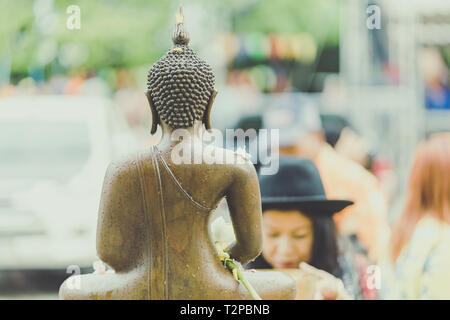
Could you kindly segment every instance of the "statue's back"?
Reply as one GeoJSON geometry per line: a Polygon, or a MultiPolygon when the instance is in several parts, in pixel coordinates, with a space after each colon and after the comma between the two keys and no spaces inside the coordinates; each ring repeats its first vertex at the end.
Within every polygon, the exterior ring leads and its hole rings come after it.
{"type": "Polygon", "coordinates": [[[149,299],[248,299],[250,295],[246,291],[221,264],[208,233],[208,222],[211,214],[224,195],[228,185],[232,183],[231,178],[230,167],[222,164],[187,164],[173,165],[168,157],[153,147],[149,152],[141,154],[137,163],[143,199],[146,205],[144,214],[145,220],[148,225],[147,236],[149,249],[147,265],[150,273],[149,280],[149,299]]]}
{"type": "MultiPolygon", "coordinates": [[[[120,181],[135,182],[116,186],[117,180],[111,184],[109,178],[105,178],[105,188],[113,189],[114,193],[115,209],[109,211],[107,203],[102,205],[99,220],[97,246],[100,258],[116,270],[116,274],[96,275],[83,275],[81,279],[82,290],[73,296],[69,294],[65,298],[94,299],[217,299],[223,300],[242,299],[252,299],[243,285],[236,281],[220,262],[208,233],[208,224],[210,216],[224,195],[227,180],[231,179],[230,167],[223,165],[192,164],[175,166],[153,147],[114,167],[126,172],[120,181]],[[202,188],[193,189],[201,180],[202,188]],[[214,170],[214,175],[210,174],[209,170],[214,170]],[[204,175],[209,174],[209,179],[204,175]]],[[[279,272],[246,273],[250,281],[263,298],[278,299],[292,299],[295,295],[295,287],[291,278],[279,272]]]]}

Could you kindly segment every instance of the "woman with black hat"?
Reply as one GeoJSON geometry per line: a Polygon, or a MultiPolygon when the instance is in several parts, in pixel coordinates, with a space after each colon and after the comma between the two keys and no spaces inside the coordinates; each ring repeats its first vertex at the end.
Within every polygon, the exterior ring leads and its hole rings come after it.
{"type": "Polygon", "coordinates": [[[318,170],[312,161],[296,157],[281,156],[278,173],[271,175],[263,175],[259,177],[261,193],[263,216],[263,228],[264,236],[262,254],[245,267],[249,269],[287,269],[300,268],[304,271],[332,285],[338,285],[344,284],[346,291],[336,292],[342,296],[348,291],[347,297],[364,299],[369,298],[374,298],[376,291],[366,289],[362,280],[366,275],[367,262],[363,255],[356,252],[347,240],[337,235],[333,218],[333,214],[352,204],[352,201],[327,199],[318,170]]]}

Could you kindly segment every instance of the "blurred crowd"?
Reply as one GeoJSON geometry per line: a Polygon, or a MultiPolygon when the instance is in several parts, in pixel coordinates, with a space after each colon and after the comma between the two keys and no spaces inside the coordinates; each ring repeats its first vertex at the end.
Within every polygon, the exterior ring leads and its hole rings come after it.
{"type": "Polygon", "coordinates": [[[401,198],[399,192],[389,195],[392,189],[386,189],[381,182],[385,177],[377,173],[377,167],[383,166],[383,161],[376,165],[376,157],[369,154],[362,137],[358,136],[344,120],[340,128],[325,128],[316,107],[305,106],[270,108],[263,116],[263,127],[280,129],[280,170],[273,176],[260,176],[263,211],[264,242],[262,255],[246,267],[267,269],[299,268],[306,272],[325,279],[322,296],[332,299],[450,299],[446,288],[450,283],[448,272],[450,265],[449,247],[450,243],[450,132],[435,133],[418,146],[414,159],[404,200],[400,201],[400,213],[393,217],[390,208],[394,202],[392,197],[401,198]],[[344,290],[337,290],[342,282],[344,290]],[[305,262],[312,266],[305,267],[305,262]]]}

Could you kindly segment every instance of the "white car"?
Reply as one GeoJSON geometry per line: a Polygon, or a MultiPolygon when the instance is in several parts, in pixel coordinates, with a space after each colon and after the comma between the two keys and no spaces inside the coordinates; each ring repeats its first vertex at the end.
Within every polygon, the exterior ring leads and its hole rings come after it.
{"type": "Polygon", "coordinates": [[[115,113],[111,101],[103,98],[56,96],[32,96],[0,99],[0,270],[53,269],[67,268],[72,265],[83,267],[91,266],[96,257],[96,248],[95,244],[98,209],[104,175],[108,163],[119,155],[136,149],[137,145],[123,120],[115,113]]]}

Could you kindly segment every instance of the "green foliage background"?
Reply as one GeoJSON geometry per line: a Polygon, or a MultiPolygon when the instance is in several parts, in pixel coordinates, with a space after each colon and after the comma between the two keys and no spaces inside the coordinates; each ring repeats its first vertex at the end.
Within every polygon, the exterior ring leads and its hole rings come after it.
{"type": "MultiPolygon", "coordinates": [[[[44,35],[40,34],[35,25],[34,0],[0,0],[0,58],[9,57],[12,72],[26,72],[34,66],[39,67],[35,57],[36,50],[46,37],[55,40],[58,47],[67,43],[81,44],[89,49],[89,55],[82,67],[90,68],[131,67],[146,64],[159,58],[170,45],[170,36],[174,22],[174,14],[181,1],[145,0],[121,1],[117,0],[53,0],[54,12],[57,18],[55,26],[50,34],[44,35]],[[81,8],[81,30],[66,29],[67,7],[74,4],[81,8]],[[166,43],[154,39],[167,39],[166,43]]],[[[207,1],[193,0],[185,5],[193,3],[205,5],[211,13],[211,19],[218,19],[231,29],[218,31],[278,33],[310,32],[320,45],[338,43],[339,9],[339,0],[235,0],[207,1]]]]}

